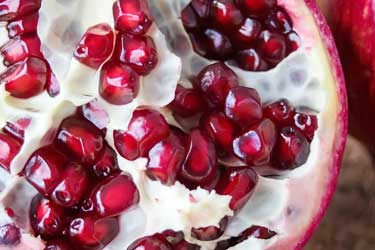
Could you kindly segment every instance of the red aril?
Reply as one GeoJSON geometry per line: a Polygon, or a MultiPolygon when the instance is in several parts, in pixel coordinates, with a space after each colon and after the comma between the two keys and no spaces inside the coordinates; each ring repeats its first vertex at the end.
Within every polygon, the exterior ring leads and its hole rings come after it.
{"type": "Polygon", "coordinates": [[[79,107],[77,112],[86,119],[93,124],[98,128],[104,131],[106,127],[109,123],[109,117],[107,112],[99,103],[95,98],[94,100],[79,107]]]}
{"type": "Polygon", "coordinates": [[[39,14],[37,12],[29,15],[23,16],[22,16],[9,22],[6,27],[8,32],[8,37],[13,38],[20,35],[31,33],[37,33],[37,27],[39,18],[39,14]]]}
{"type": "Polygon", "coordinates": [[[211,4],[210,14],[213,20],[214,24],[215,25],[221,29],[227,32],[231,32],[231,30],[241,24],[241,23],[244,19],[241,12],[240,11],[235,4],[233,0],[213,0],[211,4]]]}
{"type": "Polygon", "coordinates": [[[158,55],[155,44],[153,40],[150,36],[132,36],[125,34],[120,33],[117,37],[116,45],[114,54],[114,58],[128,65],[134,69],[138,74],[143,75],[148,75],[156,66],[158,62],[158,55]]]}
{"type": "Polygon", "coordinates": [[[92,169],[96,176],[100,178],[104,178],[114,174],[119,171],[119,168],[117,160],[117,155],[116,153],[109,145],[105,144],[103,149],[96,161],[92,166],[92,169]]]}
{"type": "Polygon", "coordinates": [[[10,135],[4,133],[0,133],[0,166],[5,169],[5,170],[10,171],[10,169],[11,163],[16,156],[19,152],[22,146],[20,142],[10,135]]]}
{"type": "Polygon", "coordinates": [[[285,38],[283,35],[266,30],[260,34],[259,48],[262,56],[267,62],[275,64],[279,63],[282,60],[286,57],[287,53],[287,47],[285,38]]]}
{"type": "Polygon", "coordinates": [[[123,32],[133,35],[143,35],[148,32],[153,22],[153,18],[152,16],[146,0],[117,0],[113,5],[113,13],[115,24],[116,29],[123,32]]]}
{"type": "Polygon", "coordinates": [[[251,43],[255,41],[258,37],[260,33],[262,26],[261,22],[253,18],[249,17],[244,20],[239,28],[235,30],[234,37],[235,42],[235,46],[236,46],[241,49],[248,48],[252,45],[251,43]]]}
{"type": "Polygon", "coordinates": [[[237,53],[235,57],[235,60],[237,64],[237,66],[245,70],[252,71],[263,71],[267,69],[268,67],[267,63],[262,59],[257,51],[251,48],[250,49],[242,50],[237,53]]]}
{"type": "Polygon", "coordinates": [[[21,234],[20,230],[16,225],[12,224],[5,224],[1,226],[0,227],[0,247],[1,245],[10,246],[14,246],[18,244],[20,242],[21,234]]]}
{"type": "Polygon", "coordinates": [[[140,83],[139,75],[129,66],[125,64],[115,61],[110,61],[105,64],[101,70],[99,89],[99,92],[102,98],[108,102],[115,105],[122,105],[130,103],[138,94],[140,83]]]}
{"type": "Polygon", "coordinates": [[[197,14],[200,19],[204,19],[208,17],[210,14],[210,8],[212,1],[213,0],[192,0],[191,3],[191,5],[194,10],[197,14]]]}
{"type": "Polygon", "coordinates": [[[215,240],[221,237],[223,234],[225,230],[228,223],[228,218],[226,217],[222,219],[219,224],[219,227],[214,226],[210,226],[201,228],[192,228],[191,233],[192,237],[201,241],[210,241],[215,240]]]}
{"type": "Polygon", "coordinates": [[[287,126],[292,124],[293,122],[293,118],[295,114],[295,110],[294,109],[291,105],[288,100],[284,99],[281,100],[273,103],[272,103],[266,106],[263,111],[264,117],[268,118],[273,121],[273,122],[279,126],[287,126]]]}
{"type": "Polygon", "coordinates": [[[48,72],[48,67],[45,61],[41,59],[34,57],[29,57],[22,61],[18,62],[9,67],[7,70],[0,75],[0,84],[5,84],[5,88],[10,94],[12,96],[17,98],[26,99],[30,98],[42,93],[45,87],[47,82],[48,72]]]}
{"type": "Polygon", "coordinates": [[[307,139],[310,143],[311,142],[314,136],[315,132],[318,127],[318,123],[317,118],[315,115],[311,115],[305,114],[299,112],[296,112],[295,116],[294,114],[294,125],[298,128],[307,139]]]}
{"type": "Polygon", "coordinates": [[[3,127],[2,131],[7,134],[11,136],[15,139],[22,143],[24,142],[25,132],[25,130],[29,127],[30,123],[30,119],[28,118],[22,118],[14,122],[7,122],[5,126],[3,127]]]}
{"type": "Polygon", "coordinates": [[[292,32],[288,33],[286,38],[288,50],[291,52],[293,52],[297,50],[301,45],[301,40],[297,33],[292,31],[292,32]]]}
{"type": "Polygon", "coordinates": [[[154,235],[152,236],[147,236],[139,239],[132,243],[127,249],[128,250],[172,250],[174,249],[166,240],[161,238],[154,235]]]}
{"type": "Polygon", "coordinates": [[[168,106],[173,112],[179,115],[184,117],[187,116],[191,116],[199,113],[206,108],[206,104],[204,99],[199,91],[195,89],[191,88],[186,88],[178,83],[176,90],[174,99],[168,106]]]}
{"type": "Polygon", "coordinates": [[[184,8],[181,12],[181,20],[184,25],[184,26],[188,31],[192,31],[195,30],[199,28],[199,22],[198,17],[193,7],[190,4],[184,8]]]}
{"type": "Polygon", "coordinates": [[[284,33],[290,33],[288,32],[292,31],[292,23],[288,15],[284,10],[280,9],[276,9],[276,10],[270,12],[270,13],[266,19],[266,24],[268,29],[274,30],[277,31],[281,31],[284,33]]]}
{"type": "Polygon", "coordinates": [[[97,69],[110,57],[113,51],[114,45],[114,32],[111,26],[105,23],[102,23],[88,28],[78,44],[74,52],[74,56],[77,60],[83,64],[92,68],[97,69]]]}
{"type": "Polygon", "coordinates": [[[206,45],[202,44],[202,48],[206,47],[203,55],[202,53],[201,55],[211,59],[223,59],[233,54],[233,50],[231,41],[230,41],[229,37],[215,29],[211,28],[209,28],[203,31],[203,41],[206,45]]]}
{"type": "Polygon", "coordinates": [[[8,21],[30,13],[36,11],[40,8],[41,4],[41,0],[4,0],[0,2],[0,21],[8,21]]]}

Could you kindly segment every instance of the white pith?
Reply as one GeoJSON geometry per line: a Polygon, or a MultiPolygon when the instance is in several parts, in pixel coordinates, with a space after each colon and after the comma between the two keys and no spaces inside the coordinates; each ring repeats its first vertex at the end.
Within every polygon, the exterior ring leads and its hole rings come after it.
{"type": "MultiPolygon", "coordinates": [[[[284,6],[289,12],[295,24],[294,28],[301,37],[303,47],[288,57],[274,69],[266,72],[248,72],[232,67],[239,77],[242,85],[257,89],[264,103],[286,98],[296,107],[306,107],[317,112],[318,116],[319,126],[311,146],[311,151],[308,161],[302,166],[275,179],[261,177],[253,195],[247,205],[233,218],[221,240],[238,234],[252,225],[264,226],[276,232],[276,236],[269,240],[250,239],[232,248],[238,250],[250,250],[267,249],[290,250],[287,246],[300,238],[312,221],[313,217],[319,211],[319,204],[324,197],[327,183],[329,179],[335,133],[338,122],[336,118],[339,108],[337,92],[326,50],[322,47],[321,38],[311,15],[303,0],[278,0],[279,4],[284,6]],[[298,84],[291,81],[288,71],[305,73],[304,81],[298,84]]],[[[166,41],[170,43],[176,37],[187,38],[177,14],[190,0],[149,0],[157,20],[150,32],[157,46],[160,62],[157,68],[148,76],[143,78],[140,94],[136,100],[129,105],[119,106],[109,105],[98,96],[98,73],[74,60],[71,56],[75,46],[87,28],[93,25],[104,22],[113,25],[112,10],[112,1],[89,0],[71,1],[43,0],[38,33],[44,46],[44,51],[61,85],[61,95],[52,99],[45,94],[26,100],[18,100],[9,96],[4,89],[4,85],[0,86],[0,128],[8,121],[13,121],[26,116],[32,118],[32,123],[26,132],[25,141],[21,152],[12,163],[12,174],[19,173],[31,153],[41,146],[50,143],[53,133],[63,118],[74,112],[74,108],[96,98],[108,112],[110,121],[106,140],[113,146],[112,129],[125,129],[134,109],[141,105],[151,105],[158,108],[168,104],[173,99],[174,89],[178,80],[197,73],[208,61],[193,54],[190,49],[176,52],[177,56],[173,55],[167,47],[166,41]],[[168,27],[174,27],[165,40],[157,27],[166,35],[168,27]],[[195,64],[190,67],[192,60],[195,64]]],[[[216,242],[200,242],[189,237],[191,227],[216,226],[223,216],[233,214],[228,207],[230,197],[217,195],[201,189],[191,192],[179,183],[172,187],[167,187],[147,179],[143,172],[146,162],[144,158],[131,163],[119,156],[119,164],[122,169],[131,173],[140,191],[141,201],[138,207],[121,215],[121,232],[105,249],[111,250],[124,249],[135,239],[168,229],[183,230],[187,239],[202,246],[202,250],[213,250],[216,242]],[[191,203],[191,195],[199,202],[191,203]]],[[[22,178],[12,177],[0,170],[6,184],[0,197],[3,207],[12,207],[20,215],[19,222],[27,233],[27,213],[23,213],[22,209],[27,208],[31,199],[35,192],[22,178]],[[24,185],[29,191],[18,195],[18,185],[24,185]],[[21,198],[8,199],[15,194],[21,198]],[[24,202],[15,207],[14,202],[24,202]]],[[[178,45],[190,46],[188,40],[179,40],[178,45]]],[[[0,34],[7,41],[5,28],[0,34]]],[[[0,222],[7,219],[6,215],[0,216],[0,222]]]]}

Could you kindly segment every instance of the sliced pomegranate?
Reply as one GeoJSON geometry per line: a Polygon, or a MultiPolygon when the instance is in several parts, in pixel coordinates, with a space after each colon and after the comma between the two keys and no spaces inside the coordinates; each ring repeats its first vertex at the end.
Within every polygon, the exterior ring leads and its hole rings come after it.
{"type": "Polygon", "coordinates": [[[243,15],[242,14],[235,4],[233,0],[213,0],[211,6],[210,14],[213,20],[215,25],[226,31],[230,32],[232,28],[233,28],[241,24],[244,19],[243,15]]]}
{"type": "Polygon", "coordinates": [[[178,84],[176,89],[174,101],[167,106],[172,110],[172,111],[181,116],[185,117],[194,115],[200,112],[206,108],[206,104],[201,94],[198,90],[190,88],[186,88],[179,84],[178,84]]]}
{"type": "Polygon", "coordinates": [[[173,133],[171,133],[168,138],[165,139],[154,145],[149,152],[148,158],[148,162],[146,166],[147,170],[146,171],[147,176],[153,180],[158,180],[162,183],[168,185],[172,185],[175,183],[176,177],[185,159],[186,152],[184,146],[183,146],[179,137],[173,133]]]}
{"type": "Polygon", "coordinates": [[[139,239],[132,243],[127,249],[128,250],[172,250],[174,249],[166,240],[161,238],[154,235],[155,236],[147,236],[139,239]]]}
{"type": "Polygon", "coordinates": [[[101,153],[94,164],[93,163],[92,168],[94,172],[97,177],[102,178],[107,177],[119,171],[119,168],[117,160],[117,155],[115,151],[107,144],[105,144],[103,149],[101,153]]]}
{"type": "Polygon", "coordinates": [[[125,64],[115,61],[110,61],[105,64],[101,70],[100,78],[99,91],[100,95],[108,102],[112,104],[118,105],[122,105],[130,103],[138,94],[139,89],[140,85],[140,81],[138,73],[134,71],[131,67],[125,64]]]}
{"type": "Polygon", "coordinates": [[[148,36],[134,37],[136,36],[130,36],[126,34],[118,34],[116,44],[114,55],[116,59],[128,65],[134,69],[138,74],[143,75],[148,75],[156,66],[158,62],[158,56],[156,46],[152,38],[148,36]]]}
{"type": "Polygon", "coordinates": [[[191,231],[191,233],[192,237],[202,241],[210,241],[215,240],[221,237],[223,234],[228,223],[228,218],[226,217],[222,219],[219,224],[219,227],[214,226],[210,226],[202,228],[193,228],[191,231]]]}
{"type": "Polygon", "coordinates": [[[0,2],[0,21],[8,21],[30,13],[35,11],[39,9],[41,5],[41,0],[4,0],[0,2]]]}
{"type": "Polygon", "coordinates": [[[39,94],[43,91],[47,82],[48,71],[48,67],[45,61],[41,59],[34,57],[29,57],[22,61],[14,64],[7,69],[4,73],[0,75],[0,84],[5,84],[5,89],[9,92],[11,96],[24,99],[30,98],[39,94]]]}
{"type": "Polygon", "coordinates": [[[87,217],[79,216],[71,221],[67,233],[69,238],[73,245],[76,245],[84,249],[100,250],[115,238],[119,231],[119,225],[118,218],[115,217],[99,219],[96,219],[92,217],[87,217]]]}
{"type": "Polygon", "coordinates": [[[277,2],[276,0],[236,0],[237,4],[250,15],[261,15],[275,7],[277,2]]]}
{"type": "Polygon", "coordinates": [[[56,138],[56,144],[58,145],[67,152],[71,153],[77,160],[83,163],[88,164],[94,163],[95,160],[103,147],[104,141],[101,133],[99,129],[89,122],[83,119],[78,117],[73,116],[65,119],[60,125],[56,138]]]}
{"type": "Polygon", "coordinates": [[[244,207],[247,202],[250,198],[258,181],[258,177],[256,173],[253,169],[249,168],[237,170],[225,169],[223,172],[218,184],[217,185],[216,190],[219,194],[224,195],[230,195],[232,198],[230,202],[230,208],[235,211],[237,211],[244,207]]]}
{"type": "Polygon", "coordinates": [[[248,129],[240,136],[236,138],[233,142],[233,149],[236,156],[245,161],[250,165],[263,165],[269,163],[271,155],[271,152],[276,142],[277,138],[277,134],[275,125],[268,119],[264,119],[261,123],[252,127],[248,129]]]}
{"type": "Polygon", "coordinates": [[[213,104],[223,106],[227,95],[230,89],[238,85],[238,80],[236,74],[227,66],[223,63],[219,62],[220,63],[215,63],[208,66],[201,70],[197,78],[199,88],[203,91],[207,97],[213,104]]]}
{"type": "Polygon", "coordinates": [[[62,172],[65,164],[67,160],[65,155],[61,153],[52,146],[46,146],[39,149],[33,153],[27,162],[24,168],[23,173],[27,181],[31,184],[41,193],[46,196],[50,195],[57,185],[61,177],[62,172]]]}
{"type": "Polygon", "coordinates": [[[74,52],[74,57],[80,62],[92,68],[97,69],[110,57],[113,51],[114,45],[114,32],[111,26],[105,23],[101,23],[91,27],[90,26],[81,39],[74,52]]]}
{"type": "Polygon", "coordinates": [[[107,217],[119,214],[124,211],[128,209],[132,206],[138,203],[139,199],[139,194],[136,186],[133,181],[131,177],[127,175],[117,175],[117,176],[108,178],[104,180],[97,184],[94,188],[91,194],[91,199],[93,203],[94,208],[98,215],[102,217],[107,217]]]}
{"type": "Polygon", "coordinates": [[[6,224],[1,226],[0,227],[0,247],[1,245],[12,246],[16,245],[20,242],[21,234],[20,230],[16,225],[12,224],[6,224]]]}
{"type": "Polygon", "coordinates": [[[280,126],[287,126],[292,124],[295,112],[294,108],[291,105],[288,100],[284,99],[281,100],[273,103],[269,105],[264,108],[264,117],[268,118],[274,122],[276,124],[280,126]]]}
{"type": "Polygon", "coordinates": [[[118,131],[114,131],[114,139],[116,148],[120,155],[129,160],[134,160],[141,156],[142,157],[147,157],[147,155],[152,146],[169,135],[169,127],[166,121],[162,115],[157,111],[147,107],[141,107],[133,112],[132,118],[128,126],[128,131],[124,132],[118,131]]]}
{"type": "Polygon", "coordinates": [[[11,163],[15,157],[19,152],[22,146],[20,142],[18,141],[13,137],[9,135],[4,133],[0,133],[0,166],[5,169],[5,170],[10,171],[10,167],[11,163]]]}
{"type": "Polygon", "coordinates": [[[86,190],[88,186],[89,178],[88,174],[86,170],[83,166],[79,164],[74,162],[70,162],[65,167],[64,171],[61,176],[61,180],[54,190],[52,194],[52,200],[57,204],[64,207],[71,207],[78,203],[82,197],[86,190]]]}
{"type": "Polygon", "coordinates": [[[54,240],[48,241],[44,249],[42,250],[74,250],[74,248],[67,242],[61,239],[62,240],[58,239],[60,240],[54,240]]]}
{"type": "Polygon", "coordinates": [[[317,117],[313,115],[309,115],[297,112],[296,113],[294,116],[294,125],[301,130],[302,134],[311,142],[314,136],[315,132],[318,127],[318,124],[317,117]]]}
{"type": "Polygon", "coordinates": [[[113,13],[116,29],[123,32],[134,35],[144,35],[150,28],[153,22],[153,18],[149,8],[146,0],[117,0],[113,6],[113,13]]]}
{"type": "Polygon", "coordinates": [[[22,16],[9,22],[6,27],[8,32],[8,37],[13,38],[20,35],[31,33],[37,33],[37,27],[39,18],[39,14],[37,12],[29,15],[23,16],[22,16]]]}
{"type": "Polygon", "coordinates": [[[187,155],[184,163],[179,173],[179,180],[183,183],[189,188],[193,189],[199,186],[203,187],[205,185],[210,182],[216,177],[217,167],[217,157],[214,143],[209,138],[206,134],[198,129],[193,129],[187,139],[186,147],[187,151],[187,155]]]}
{"type": "Polygon", "coordinates": [[[58,236],[62,232],[64,225],[65,221],[65,213],[63,208],[45,198],[40,194],[38,194],[33,198],[31,202],[29,214],[30,218],[30,223],[36,235],[40,235],[45,237],[49,237],[58,236]]]}

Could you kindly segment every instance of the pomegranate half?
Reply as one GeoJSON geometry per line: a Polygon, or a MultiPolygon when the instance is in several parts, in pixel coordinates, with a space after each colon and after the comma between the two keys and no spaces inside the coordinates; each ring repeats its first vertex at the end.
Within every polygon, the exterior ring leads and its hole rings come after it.
{"type": "Polygon", "coordinates": [[[127,0],[33,1],[10,0],[0,3],[0,20],[8,23],[0,32],[5,71],[0,77],[0,146],[0,250],[17,249],[46,250],[58,249],[82,250],[141,250],[198,250],[301,249],[317,227],[325,212],[335,189],[347,135],[347,109],[345,83],[334,41],[322,15],[313,0],[127,0]],[[44,68],[14,74],[14,68],[30,59],[39,60],[44,68]],[[41,79],[43,83],[36,92],[32,86],[41,79]]]}

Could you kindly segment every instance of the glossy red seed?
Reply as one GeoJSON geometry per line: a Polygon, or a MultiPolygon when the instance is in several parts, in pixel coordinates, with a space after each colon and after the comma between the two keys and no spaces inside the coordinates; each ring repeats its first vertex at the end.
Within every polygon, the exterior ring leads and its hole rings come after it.
{"type": "Polygon", "coordinates": [[[108,114],[103,107],[101,107],[99,103],[95,98],[94,100],[90,102],[85,104],[78,109],[78,113],[81,115],[100,129],[105,129],[106,127],[109,123],[109,118],[108,114]]]}
{"type": "Polygon", "coordinates": [[[28,118],[22,118],[14,122],[7,122],[2,131],[17,140],[21,143],[24,141],[25,129],[27,129],[30,124],[30,119],[28,118]]]}
{"type": "Polygon", "coordinates": [[[84,119],[78,117],[72,116],[74,117],[69,117],[62,121],[59,128],[56,138],[56,142],[59,147],[69,153],[73,156],[79,161],[86,164],[92,164],[95,160],[103,147],[104,141],[100,130],[92,124],[84,119]]]}
{"type": "Polygon", "coordinates": [[[244,19],[244,18],[241,12],[234,3],[234,1],[232,0],[213,0],[211,4],[210,14],[212,22],[219,28],[227,32],[231,32],[233,28],[240,25],[244,19]]]}
{"type": "Polygon", "coordinates": [[[203,241],[210,241],[215,240],[221,237],[223,234],[225,230],[228,223],[228,218],[226,217],[222,219],[219,224],[219,227],[215,226],[211,226],[199,228],[192,228],[191,232],[191,236],[196,239],[203,241]]]}
{"type": "Polygon", "coordinates": [[[0,246],[2,245],[9,246],[13,246],[17,245],[20,241],[21,235],[20,230],[18,227],[13,224],[7,224],[0,226],[0,246]]]}
{"type": "Polygon", "coordinates": [[[7,43],[2,46],[0,51],[2,56],[4,57],[4,65],[8,66],[13,64],[24,60],[28,57],[32,56],[34,57],[43,58],[41,50],[41,42],[39,38],[36,34],[26,34],[24,35],[18,36],[14,38],[9,40],[7,43]]]}
{"type": "Polygon", "coordinates": [[[134,111],[130,122],[128,126],[128,130],[125,132],[118,131],[114,131],[114,139],[116,148],[120,155],[129,160],[134,160],[139,157],[146,157],[149,151],[156,143],[169,136],[169,128],[168,124],[161,113],[148,107],[140,107],[134,111]]]}
{"type": "Polygon", "coordinates": [[[286,57],[287,53],[287,49],[286,40],[284,36],[280,34],[266,30],[260,34],[260,36],[258,42],[259,49],[262,57],[263,58],[268,62],[275,64],[279,63],[281,61],[286,57]]]}
{"type": "Polygon", "coordinates": [[[262,117],[262,107],[259,95],[255,89],[250,88],[241,86],[238,86],[231,89],[228,94],[225,101],[225,112],[226,116],[233,120],[237,124],[242,127],[247,127],[256,123],[260,121],[262,117]]]}
{"type": "Polygon", "coordinates": [[[44,249],[42,250],[74,250],[74,249],[66,240],[60,239],[62,240],[58,239],[60,240],[54,240],[48,241],[44,249]]]}
{"type": "Polygon", "coordinates": [[[147,0],[117,0],[113,6],[113,13],[115,25],[116,29],[123,32],[134,35],[144,35],[148,31],[151,26],[153,22],[153,18],[147,2],[147,0]]]}
{"type": "Polygon", "coordinates": [[[93,171],[97,177],[102,178],[107,177],[119,171],[119,168],[117,160],[117,155],[115,151],[107,144],[105,144],[103,149],[101,153],[98,157],[96,161],[92,166],[93,171]]]}
{"type": "Polygon", "coordinates": [[[286,38],[288,50],[290,52],[296,51],[301,45],[301,40],[297,33],[293,31],[288,34],[287,33],[287,38],[286,38]]]}
{"type": "Polygon", "coordinates": [[[174,248],[165,240],[155,235],[151,236],[147,236],[139,239],[132,243],[127,249],[128,250],[174,250],[174,248]]]}
{"type": "Polygon", "coordinates": [[[251,196],[258,181],[258,177],[256,173],[253,169],[249,168],[238,170],[233,170],[226,168],[223,173],[218,184],[217,185],[216,190],[219,194],[224,195],[229,195],[232,197],[229,205],[231,209],[235,211],[239,211],[247,203],[251,196]]]}
{"type": "Polygon", "coordinates": [[[298,112],[296,112],[293,118],[294,122],[291,124],[294,124],[310,142],[313,140],[315,132],[316,131],[318,127],[318,123],[317,118],[315,115],[309,115],[298,112]]]}
{"type": "Polygon", "coordinates": [[[60,181],[57,185],[52,194],[52,200],[57,204],[64,207],[71,207],[77,204],[81,199],[84,194],[87,190],[89,183],[89,176],[87,170],[83,166],[75,162],[71,162],[66,165],[61,177],[60,181]]]}
{"type": "Polygon", "coordinates": [[[310,146],[307,140],[300,131],[293,127],[284,127],[281,131],[276,145],[273,153],[274,157],[274,164],[273,162],[274,167],[280,169],[284,170],[288,170],[293,169],[300,166],[306,162],[310,152],[310,146]]]}
{"type": "Polygon", "coordinates": [[[4,0],[0,2],[0,21],[7,21],[18,18],[18,17],[23,16],[24,16],[39,9],[41,5],[41,0],[4,0]]]}
{"type": "Polygon", "coordinates": [[[80,247],[80,249],[85,249],[98,250],[102,249],[116,237],[119,231],[119,225],[118,218],[114,217],[108,218],[98,219],[91,217],[80,216],[72,220],[68,228],[68,237],[73,245],[76,245],[80,247]]]}
{"type": "Polygon", "coordinates": [[[204,41],[197,41],[201,43],[204,42],[206,43],[199,46],[207,46],[207,51],[205,54],[206,57],[212,59],[220,60],[221,59],[225,59],[233,54],[234,50],[233,49],[232,44],[228,36],[215,29],[207,28],[209,29],[204,30],[203,37],[204,41]]]}
{"type": "Polygon", "coordinates": [[[114,32],[111,26],[105,23],[101,23],[91,27],[86,31],[78,44],[74,52],[74,56],[77,60],[83,64],[92,68],[97,69],[110,57],[113,51],[114,45],[114,32]]]}
{"type": "Polygon", "coordinates": [[[260,33],[262,26],[261,22],[257,20],[250,17],[248,17],[243,21],[241,25],[237,28],[232,36],[233,42],[236,47],[242,49],[249,48],[251,47],[253,42],[257,39],[260,33]]]}
{"type": "Polygon", "coordinates": [[[204,115],[203,115],[200,121],[200,126],[202,130],[206,131],[208,135],[215,143],[218,147],[218,149],[224,150],[227,152],[232,152],[232,142],[235,136],[236,128],[232,121],[226,117],[222,112],[213,111],[204,115]]]}
{"type": "Polygon", "coordinates": [[[45,198],[40,194],[38,194],[32,199],[29,212],[30,219],[30,223],[36,235],[41,235],[46,237],[50,237],[57,236],[62,232],[64,226],[65,214],[64,209],[51,201],[45,198]]]}
{"type": "Polygon", "coordinates": [[[270,104],[265,107],[263,112],[264,116],[264,117],[268,118],[274,122],[277,126],[286,126],[292,123],[295,112],[294,106],[293,108],[287,99],[281,99],[281,100],[270,104]]]}
{"type": "Polygon", "coordinates": [[[134,37],[124,34],[119,34],[117,38],[116,46],[114,55],[116,59],[128,65],[134,69],[138,74],[143,75],[148,75],[156,66],[158,62],[158,56],[156,46],[152,38],[148,36],[134,37]]]}
{"type": "Polygon", "coordinates": [[[97,184],[94,188],[91,194],[91,199],[96,213],[102,217],[108,217],[120,214],[122,212],[123,212],[139,202],[139,193],[136,186],[133,181],[131,177],[127,175],[118,175],[106,179],[97,184]]]}
{"type": "Polygon", "coordinates": [[[115,61],[110,61],[105,64],[101,70],[100,79],[99,90],[100,96],[108,102],[115,105],[123,105],[132,102],[134,98],[138,95],[140,85],[140,81],[139,76],[131,67],[125,64],[115,61]]]}
{"type": "Polygon", "coordinates": [[[212,1],[213,0],[192,0],[191,3],[192,6],[195,12],[198,16],[201,19],[205,19],[209,17],[210,13],[210,9],[212,1]]]}
{"type": "Polygon", "coordinates": [[[257,51],[251,48],[252,49],[248,49],[240,51],[236,54],[235,59],[238,66],[243,69],[249,71],[266,71],[269,67],[267,63],[262,59],[257,51]]]}
{"type": "Polygon", "coordinates": [[[162,183],[166,185],[172,185],[175,183],[177,174],[179,171],[185,159],[185,154],[186,154],[184,146],[183,146],[179,137],[173,133],[171,133],[168,138],[165,139],[154,145],[149,152],[148,157],[148,162],[146,166],[146,173],[149,178],[153,180],[158,180],[162,183]]]}
{"type": "Polygon", "coordinates": [[[45,61],[35,57],[29,57],[23,61],[16,63],[11,66],[4,72],[0,76],[0,85],[5,83],[5,89],[9,92],[11,96],[18,98],[27,99],[42,93],[44,89],[47,82],[48,73],[47,72],[48,69],[45,61]]]}
{"type": "Polygon", "coordinates": [[[21,148],[21,143],[11,136],[7,134],[3,133],[0,133],[0,166],[5,169],[5,170],[10,171],[10,167],[11,163],[16,156],[19,152],[21,148]]]}
{"type": "Polygon", "coordinates": [[[34,186],[39,192],[46,196],[50,195],[57,185],[61,177],[62,171],[67,159],[66,160],[66,156],[61,153],[52,146],[49,145],[41,148],[35,151],[31,156],[27,162],[23,171],[23,174],[28,182],[34,186]]]}
{"type": "Polygon", "coordinates": [[[279,8],[270,12],[265,21],[265,23],[268,29],[272,30],[277,32],[286,33],[290,32],[292,29],[292,22],[289,16],[283,9],[279,8]]]}
{"type": "Polygon", "coordinates": [[[175,97],[174,99],[168,106],[173,112],[183,117],[190,116],[197,114],[201,112],[206,108],[206,104],[204,99],[203,99],[202,95],[198,90],[191,88],[186,88],[179,84],[178,83],[175,93],[175,97]]]}
{"type": "Polygon", "coordinates": [[[236,74],[227,66],[223,62],[220,62],[209,65],[202,69],[198,75],[197,80],[198,85],[201,90],[213,104],[220,106],[224,106],[225,99],[230,89],[238,85],[238,80],[236,74]]]}
{"type": "Polygon", "coordinates": [[[29,33],[34,33],[34,35],[37,31],[37,28],[39,16],[38,12],[35,12],[35,13],[24,16],[22,16],[9,22],[6,27],[8,32],[8,37],[13,38],[17,36],[29,33]]]}
{"type": "Polygon", "coordinates": [[[195,32],[189,32],[188,35],[192,45],[194,52],[201,56],[205,57],[209,57],[211,55],[209,50],[207,37],[199,31],[195,32]]]}
{"type": "Polygon", "coordinates": [[[277,1],[275,0],[236,0],[236,2],[240,7],[243,10],[248,14],[251,15],[262,15],[271,9],[276,6],[277,1]]]}
{"type": "Polygon", "coordinates": [[[264,119],[262,122],[247,129],[243,134],[236,138],[233,142],[233,149],[236,156],[243,160],[248,164],[257,166],[262,165],[269,163],[271,154],[277,139],[276,126],[268,119],[264,119]]]}
{"type": "Polygon", "coordinates": [[[183,24],[185,29],[188,31],[193,31],[199,29],[199,22],[198,17],[192,6],[192,4],[188,4],[181,12],[181,20],[183,24]]]}
{"type": "Polygon", "coordinates": [[[212,181],[216,177],[217,167],[217,157],[214,143],[206,134],[198,129],[195,129],[191,131],[186,143],[187,155],[184,163],[179,173],[179,180],[183,183],[189,188],[194,189],[199,186],[203,186],[212,181]]]}

